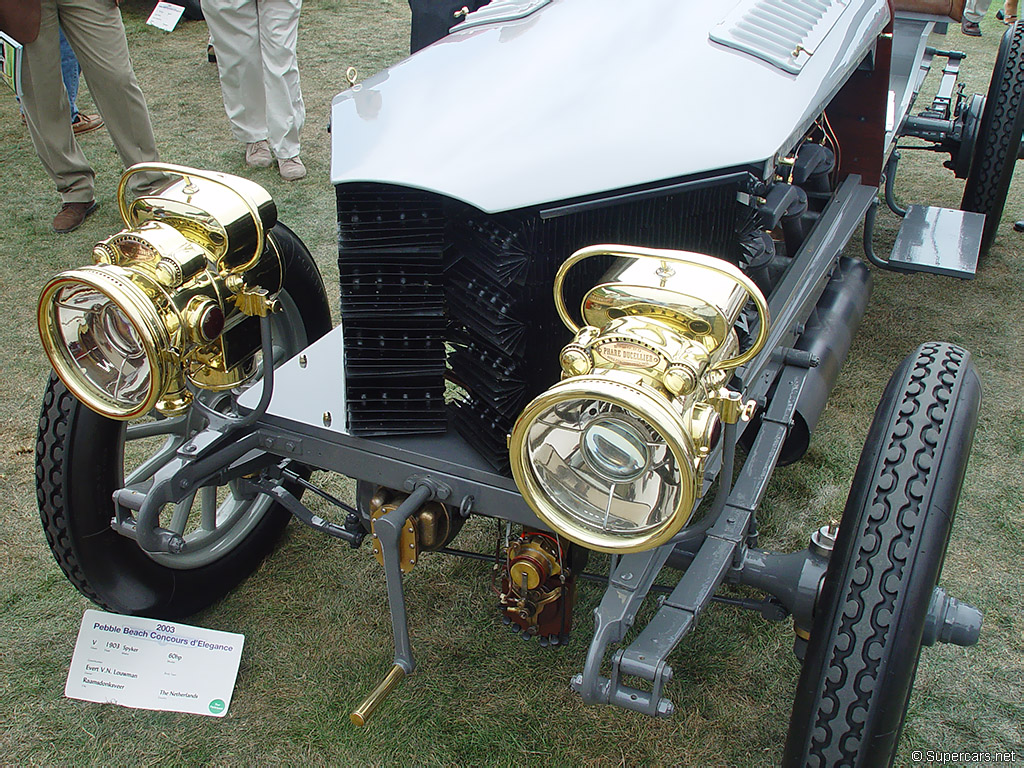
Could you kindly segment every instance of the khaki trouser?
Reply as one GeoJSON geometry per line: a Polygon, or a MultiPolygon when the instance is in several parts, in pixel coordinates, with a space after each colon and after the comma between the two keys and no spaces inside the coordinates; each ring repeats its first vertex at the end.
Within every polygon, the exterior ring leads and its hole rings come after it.
{"type": "Polygon", "coordinates": [[[968,0],[964,9],[963,16],[965,20],[975,23],[979,23],[987,12],[992,0],[968,0]]]}
{"type": "MultiPolygon", "coordinates": [[[[992,0],[968,0],[965,7],[963,15],[966,20],[979,24],[990,6],[992,0]]],[[[1013,20],[1017,18],[1018,4],[1018,0],[1005,0],[1003,7],[1004,17],[1013,20]]]]}
{"type": "MultiPolygon", "coordinates": [[[[88,202],[94,199],[94,172],[74,137],[68,103],[62,80],[59,48],[58,21],[78,59],[95,103],[106,124],[107,130],[125,166],[158,159],[153,132],[146,103],[133,71],[120,12],[113,0],[42,0],[40,33],[36,41],[24,47],[22,80],[24,108],[31,137],[40,161],[55,183],[64,202],[88,202]]],[[[137,176],[139,183],[147,181],[137,176]]]]}
{"type": "Polygon", "coordinates": [[[235,138],[245,144],[268,140],[276,158],[291,158],[300,154],[300,136],[305,117],[296,52],[301,0],[202,0],[202,6],[215,50],[225,108],[235,138]]]}
{"type": "MultiPolygon", "coordinates": [[[[963,13],[965,19],[975,23],[980,23],[991,4],[991,0],[968,0],[963,13]]],[[[1003,7],[1004,17],[1012,20],[1017,18],[1018,0],[1005,0],[1003,7]]]]}

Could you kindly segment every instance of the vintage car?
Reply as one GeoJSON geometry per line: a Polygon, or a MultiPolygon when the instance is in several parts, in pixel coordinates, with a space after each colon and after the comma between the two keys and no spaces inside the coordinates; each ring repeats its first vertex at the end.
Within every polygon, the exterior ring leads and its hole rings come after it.
{"type": "Polygon", "coordinates": [[[369,539],[385,573],[394,640],[394,666],[350,718],[361,725],[414,666],[402,580],[428,551],[493,561],[501,617],[514,631],[549,647],[588,634],[572,614],[579,579],[605,581],[584,666],[569,683],[583,700],[662,717],[672,716],[670,655],[716,599],[794,623],[794,650],[803,660],[784,758],[786,765],[887,765],[893,760],[922,645],[977,642],[982,614],[937,586],[979,410],[980,386],[969,351],[951,343],[925,342],[896,368],[874,416],[841,520],[810,532],[806,549],[780,553],[759,548],[758,509],[774,469],[803,456],[869,300],[871,269],[840,253],[863,222],[866,259],[877,268],[970,276],[995,236],[1021,139],[1022,28],[1006,32],[987,96],[956,90],[961,54],[929,48],[929,35],[961,14],[955,3],[866,0],[647,0],[629,6],[610,0],[499,0],[455,19],[449,36],[339,94],[332,105],[332,181],[336,189],[342,325],[331,329],[329,292],[303,243],[278,219],[274,202],[258,184],[225,174],[167,165],[136,166],[126,173],[118,193],[125,229],[94,246],[94,264],[59,273],[43,289],[37,313],[42,340],[55,372],[46,390],[37,445],[38,494],[46,537],[61,569],[84,595],[112,612],[182,618],[214,603],[258,566],[292,517],[357,549],[369,539]],[[901,137],[914,137],[949,155],[948,167],[966,182],[962,210],[897,206],[892,191],[901,137]],[[495,553],[469,552],[452,547],[467,517],[494,518],[501,534],[495,553]],[[871,247],[879,197],[905,218],[890,257],[871,247]],[[314,480],[317,469],[356,480],[354,506],[314,480]],[[136,196],[127,192],[142,171],[169,176],[163,191],[136,196]],[[938,92],[925,108],[915,102],[926,72],[943,66],[938,92]],[[300,501],[304,491],[327,501],[338,514],[329,520],[300,501]],[[759,589],[763,599],[722,597],[723,584],[759,589]],[[645,627],[633,627],[645,598],[661,597],[645,627]],[[607,574],[586,570],[592,552],[607,564],[607,574]],[[607,52],[629,54],[627,71],[607,52]]]}

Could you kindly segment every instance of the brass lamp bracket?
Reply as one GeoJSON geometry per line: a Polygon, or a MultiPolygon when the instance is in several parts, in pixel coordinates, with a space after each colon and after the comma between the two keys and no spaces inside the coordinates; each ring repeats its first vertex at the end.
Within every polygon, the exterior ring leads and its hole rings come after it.
{"type": "Polygon", "coordinates": [[[241,313],[251,317],[265,317],[278,311],[279,303],[276,298],[270,298],[267,290],[261,287],[251,288],[243,284],[242,288],[234,296],[235,305],[241,313]]]}
{"type": "Polygon", "coordinates": [[[744,402],[740,393],[722,387],[710,394],[708,400],[709,404],[717,410],[723,423],[728,424],[734,424],[740,421],[748,422],[752,418],[757,406],[756,401],[750,400],[744,402]]]}

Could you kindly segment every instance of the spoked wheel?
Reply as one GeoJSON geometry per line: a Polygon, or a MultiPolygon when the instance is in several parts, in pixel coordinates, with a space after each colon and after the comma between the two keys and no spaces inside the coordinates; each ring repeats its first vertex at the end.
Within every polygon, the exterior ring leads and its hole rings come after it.
{"type": "MultiPolygon", "coordinates": [[[[133,541],[115,532],[110,525],[113,514],[112,493],[121,487],[149,483],[156,471],[174,457],[178,447],[206,424],[196,408],[176,418],[147,418],[128,423],[103,417],[81,404],[55,376],[51,376],[44,398],[36,446],[37,495],[45,534],[54,556],[68,578],[88,599],[113,612],[172,619],[189,615],[216,601],[254,570],[274,544],[290,517],[288,512],[262,495],[247,495],[232,483],[221,487],[206,487],[163,512],[160,524],[183,535],[189,545],[181,554],[147,554],[133,541]]],[[[273,316],[274,364],[280,364],[331,329],[330,312],[321,276],[309,252],[295,234],[280,223],[271,231],[286,267],[281,299],[283,311],[273,316]]],[[[203,395],[207,406],[223,410],[232,404],[232,393],[211,393],[203,395]]]]}
{"type": "Polygon", "coordinates": [[[893,375],[877,410],[855,475],[817,607],[794,703],[784,759],[785,766],[889,766],[893,761],[917,667],[930,600],[939,575],[977,421],[981,386],[968,352],[951,344],[927,343],[906,358],[893,375]]]}
{"type": "Polygon", "coordinates": [[[981,253],[987,253],[995,237],[1005,204],[1019,150],[1024,122],[1024,26],[1015,23],[1004,33],[997,56],[978,131],[970,170],[965,187],[960,209],[986,214],[981,253]]]}

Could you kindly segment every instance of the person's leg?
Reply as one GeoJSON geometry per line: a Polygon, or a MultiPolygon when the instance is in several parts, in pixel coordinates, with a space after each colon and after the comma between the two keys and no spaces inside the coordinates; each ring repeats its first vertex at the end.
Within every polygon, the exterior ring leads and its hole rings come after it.
{"type": "Polygon", "coordinates": [[[76,57],[62,30],[59,30],[60,54],[62,77],[65,88],[67,92],[72,121],[73,123],[79,114],[77,107],[77,99],[79,84],[80,66],[76,57]]]}
{"type": "Polygon", "coordinates": [[[268,139],[265,89],[263,82],[263,65],[259,42],[258,10],[256,0],[203,0],[202,5],[217,57],[217,63],[225,109],[234,137],[247,145],[268,139]]]}
{"type": "Polygon", "coordinates": [[[982,19],[987,12],[992,0],[968,0],[963,12],[963,18],[965,22],[969,22],[976,25],[979,24],[982,19]]]}
{"type": "MultiPolygon", "coordinates": [[[[56,0],[61,26],[79,61],[92,97],[125,167],[159,160],[150,114],[132,68],[124,26],[121,21],[121,10],[112,2],[98,2],[94,0],[56,0]]],[[[156,183],[163,178],[160,174],[135,175],[131,185],[132,189],[141,189],[156,183]]]]}
{"type": "Polygon", "coordinates": [[[1003,21],[1008,24],[1015,22],[1017,20],[1018,12],[1018,0],[1005,0],[1003,10],[1003,21]]]}
{"type": "Polygon", "coordinates": [[[72,130],[70,110],[61,75],[57,0],[42,0],[40,32],[36,40],[24,46],[22,79],[23,93],[22,104],[33,145],[44,168],[53,180],[64,203],[88,203],[94,200],[94,173],[76,141],[72,130]]]}
{"type": "MultiPolygon", "coordinates": [[[[89,85],[91,95],[106,123],[107,129],[125,167],[142,162],[153,162],[158,160],[154,135],[146,101],[134,73],[119,8],[111,2],[97,2],[93,0],[56,0],[64,32],[82,67],[82,71],[89,85]]],[[[133,187],[146,186],[148,177],[137,177],[133,187]]]]}
{"type": "Polygon", "coordinates": [[[264,72],[263,79],[266,95],[268,135],[272,150],[279,159],[295,158],[300,154],[300,134],[304,123],[305,111],[301,90],[296,52],[298,25],[301,8],[301,0],[261,0],[259,7],[260,42],[264,72]]]}

